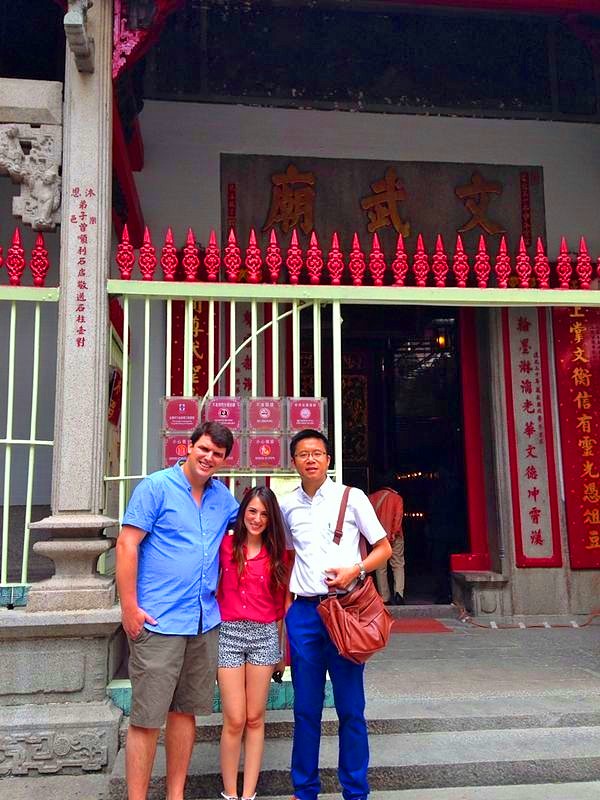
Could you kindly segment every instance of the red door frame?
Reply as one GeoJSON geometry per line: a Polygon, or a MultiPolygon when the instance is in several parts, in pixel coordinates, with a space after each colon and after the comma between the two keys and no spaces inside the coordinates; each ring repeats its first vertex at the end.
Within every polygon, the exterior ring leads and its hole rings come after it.
{"type": "Polygon", "coordinates": [[[486,493],[485,489],[483,447],[481,426],[480,390],[475,313],[474,308],[459,308],[459,339],[460,345],[465,471],[467,494],[467,509],[470,552],[451,555],[451,571],[489,571],[491,567],[487,531],[486,493]]]}

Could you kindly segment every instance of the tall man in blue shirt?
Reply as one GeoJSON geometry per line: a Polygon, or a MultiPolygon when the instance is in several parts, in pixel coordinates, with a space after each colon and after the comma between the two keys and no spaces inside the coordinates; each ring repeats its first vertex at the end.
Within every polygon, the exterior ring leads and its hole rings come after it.
{"type": "Polygon", "coordinates": [[[150,475],[136,487],[128,506],[116,547],[117,563],[116,576],[122,611],[122,623],[130,644],[129,670],[133,695],[126,751],[128,800],[146,800],[159,731],[166,719],[167,800],[183,800],[184,786],[195,737],[195,715],[211,713],[213,700],[220,616],[215,596],[217,583],[219,546],[226,531],[236,519],[238,504],[224,484],[211,478],[233,448],[233,437],[230,431],[219,423],[209,422],[198,427],[192,434],[186,460],[150,475]]]}

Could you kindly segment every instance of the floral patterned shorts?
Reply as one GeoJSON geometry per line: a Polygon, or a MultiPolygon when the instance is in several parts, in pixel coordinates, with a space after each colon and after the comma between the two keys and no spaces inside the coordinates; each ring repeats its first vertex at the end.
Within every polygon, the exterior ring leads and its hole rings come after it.
{"type": "Polygon", "coordinates": [[[277,664],[281,658],[277,622],[263,623],[251,621],[221,622],[219,637],[218,667],[233,668],[241,666],[246,662],[259,666],[268,666],[277,664]]]}

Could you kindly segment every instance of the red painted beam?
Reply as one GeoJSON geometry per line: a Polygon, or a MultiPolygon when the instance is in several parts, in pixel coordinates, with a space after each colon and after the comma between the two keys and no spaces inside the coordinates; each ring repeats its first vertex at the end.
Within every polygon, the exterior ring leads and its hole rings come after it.
{"type": "MultiPolygon", "coordinates": [[[[143,241],[144,220],[136,185],[133,175],[127,146],[119,113],[117,98],[113,93],[113,167],[127,206],[127,224],[131,242],[134,247],[139,247],[143,241]]],[[[113,215],[117,234],[120,235],[121,224],[117,217],[113,215]]]]}
{"type": "Polygon", "coordinates": [[[427,6],[452,9],[501,11],[531,13],[548,13],[561,14],[570,13],[600,15],[600,0],[421,0],[418,4],[411,0],[377,0],[378,4],[385,3],[389,5],[421,7],[427,6]]]}

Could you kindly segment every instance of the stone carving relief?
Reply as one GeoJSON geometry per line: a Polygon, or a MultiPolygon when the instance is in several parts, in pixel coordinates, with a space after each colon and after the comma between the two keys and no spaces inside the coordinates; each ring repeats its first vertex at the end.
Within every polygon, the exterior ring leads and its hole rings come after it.
{"type": "Polygon", "coordinates": [[[20,123],[0,125],[0,175],[8,175],[14,183],[20,184],[21,188],[20,196],[13,199],[13,214],[22,218],[24,224],[29,224],[34,230],[47,231],[54,230],[60,219],[61,187],[60,171],[62,144],[62,130],[60,126],[44,125],[34,126],[20,123]]]}
{"type": "Polygon", "coordinates": [[[25,776],[36,770],[39,774],[56,774],[67,768],[71,773],[73,768],[87,772],[100,770],[108,764],[108,748],[105,741],[106,732],[102,730],[82,730],[70,732],[57,732],[27,731],[6,735],[0,735],[0,777],[17,776],[25,776]]]}

